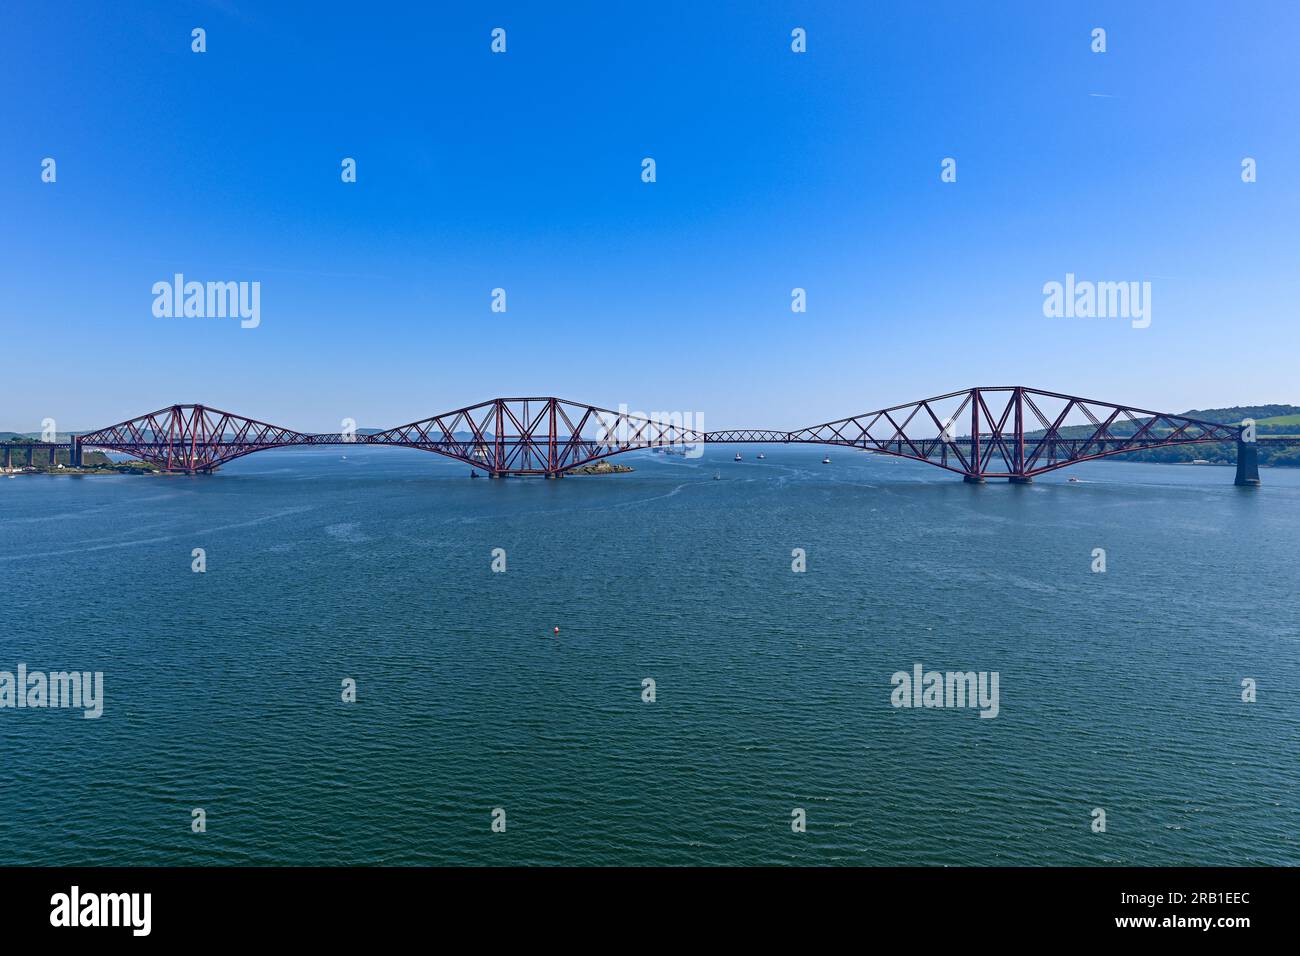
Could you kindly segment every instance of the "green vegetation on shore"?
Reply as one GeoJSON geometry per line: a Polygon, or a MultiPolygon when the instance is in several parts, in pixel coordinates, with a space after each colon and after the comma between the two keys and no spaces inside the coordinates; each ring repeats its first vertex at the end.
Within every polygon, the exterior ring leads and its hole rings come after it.
{"type": "MultiPolygon", "coordinates": [[[[149,463],[132,460],[115,462],[101,451],[84,451],[81,468],[73,468],[70,463],[70,449],[56,449],[54,462],[50,461],[48,449],[41,449],[38,444],[30,466],[28,462],[28,453],[26,447],[14,448],[10,451],[10,471],[30,473],[85,474],[146,474],[156,472],[157,468],[149,463]]],[[[0,442],[0,455],[3,455],[4,445],[27,445],[32,439],[19,436],[0,442]]],[[[4,462],[1,456],[0,465],[4,462]]]]}

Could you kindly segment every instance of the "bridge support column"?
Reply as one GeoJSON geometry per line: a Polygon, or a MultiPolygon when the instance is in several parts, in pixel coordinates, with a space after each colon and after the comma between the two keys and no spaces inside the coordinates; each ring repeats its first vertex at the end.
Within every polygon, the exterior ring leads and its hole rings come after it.
{"type": "Polygon", "coordinates": [[[1034,481],[1031,476],[1012,476],[1007,479],[1010,484],[1030,484],[1034,481]]]}
{"type": "Polygon", "coordinates": [[[12,467],[12,446],[6,443],[4,450],[4,467],[7,469],[12,467]]]}
{"type": "Polygon", "coordinates": [[[1236,474],[1234,484],[1238,486],[1256,487],[1261,484],[1258,467],[1258,450],[1256,444],[1238,440],[1237,445],[1236,474]]]}
{"type": "Polygon", "coordinates": [[[980,475],[966,474],[962,476],[965,483],[976,484],[985,484],[986,482],[984,477],[980,475]]]}
{"type": "Polygon", "coordinates": [[[52,445],[49,449],[49,464],[53,467],[56,463],[56,450],[52,445]]]}
{"type": "Polygon", "coordinates": [[[81,443],[75,435],[71,437],[70,464],[73,467],[81,468],[83,459],[81,443]]]}

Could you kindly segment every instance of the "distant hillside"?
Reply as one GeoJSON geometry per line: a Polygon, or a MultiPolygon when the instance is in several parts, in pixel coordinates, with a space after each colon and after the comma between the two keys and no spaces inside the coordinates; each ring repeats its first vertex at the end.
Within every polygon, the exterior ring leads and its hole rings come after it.
{"type": "Polygon", "coordinates": [[[1257,425],[1262,426],[1268,425],[1273,426],[1285,427],[1293,429],[1300,425],[1300,414],[1286,414],[1272,417],[1265,419],[1257,419],[1257,425]]]}
{"type": "Polygon", "coordinates": [[[1238,424],[1245,418],[1255,419],[1258,427],[1256,431],[1263,433],[1266,425],[1277,425],[1272,430],[1276,433],[1292,434],[1294,429],[1287,429],[1286,425],[1300,423],[1300,406],[1279,404],[1260,406],[1241,406],[1226,408],[1188,411],[1180,414],[1186,417],[1195,418],[1220,423],[1238,424]]]}

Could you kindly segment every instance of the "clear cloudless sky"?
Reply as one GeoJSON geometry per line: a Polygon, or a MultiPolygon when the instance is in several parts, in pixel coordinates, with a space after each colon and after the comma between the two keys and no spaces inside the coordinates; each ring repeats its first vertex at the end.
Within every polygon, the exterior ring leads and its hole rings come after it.
{"type": "Polygon", "coordinates": [[[390,426],[501,395],[555,395],[609,407],[703,412],[705,427],[795,427],[975,385],[1022,384],[1165,410],[1299,400],[1296,304],[1300,295],[1300,5],[1293,2],[1014,2],[284,3],[255,0],[78,2],[7,0],[0,9],[0,326],[4,345],[0,429],[90,429],[174,403],[199,402],[306,430],[390,426]],[[1070,272],[1082,279],[1152,282],[1151,327],[1135,330],[1127,320],[1044,318],[1042,285],[1070,272]],[[151,286],[179,272],[191,280],[261,282],[261,327],[245,330],[233,319],[155,318],[151,286]],[[1242,157],[1258,160],[1258,183],[1241,182],[1242,157]],[[807,289],[807,313],[791,313],[791,288],[807,289]],[[807,29],[807,54],[790,51],[792,28],[807,29]],[[1092,28],[1107,29],[1107,53],[1090,52],[1092,28]],[[490,311],[492,288],[507,290],[508,313],[490,311]],[[939,181],[943,158],[957,159],[957,183],[939,181]],[[207,53],[190,52],[192,28],[207,30],[207,53]],[[358,182],[341,182],[342,158],[357,159],[358,182]],[[507,30],[507,53],[490,52],[494,27],[507,30]],[[658,182],[641,182],[642,158],[656,159],[658,182]],[[57,159],[57,183],[41,182],[43,158],[57,159]]]}

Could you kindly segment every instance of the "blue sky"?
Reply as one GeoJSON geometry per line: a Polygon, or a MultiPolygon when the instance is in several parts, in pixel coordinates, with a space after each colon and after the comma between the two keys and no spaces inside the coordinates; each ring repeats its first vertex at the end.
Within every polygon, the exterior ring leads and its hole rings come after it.
{"type": "Polygon", "coordinates": [[[1296,373],[1300,131],[1300,7],[1292,3],[844,3],[462,4],[302,5],[223,2],[7,3],[0,12],[0,325],[7,354],[0,429],[93,428],[176,402],[199,402],[302,429],[336,430],[342,418],[385,427],[501,395],[555,395],[609,407],[703,412],[705,427],[794,427],[975,385],[1021,384],[1166,410],[1300,400],[1296,373]],[[261,282],[261,326],[220,319],[155,318],[151,286],[179,272],[194,280],[261,282]],[[1070,273],[1089,280],[1152,282],[1152,322],[1044,317],[1042,285],[1070,273]],[[939,182],[942,158],[957,159],[958,182],[939,182]],[[807,289],[808,312],[790,312],[791,288],[807,289]],[[807,29],[808,53],[790,52],[792,28],[807,29]],[[341,158],[357,159],[358,182],[341,183],[341,158]],[[191,53],[191,28],[206,28],[208,52],[191,53]],[[490,53],[492,28],[507,29],[507,53],[490,53]],[[1241,159],[1256,158],[1259,182],[1241,182],[1241,159]],[[1091,29],[1107,29],[1107,53],[1091,53],[1091,29]],[[508,312],[489,311],[493,287],[507,290],[508,312]],[[42,158],[57,159],[57,183],[40,181],[42,158]],[[658,182],[640,181],[645,156],[656,159],[658,182]]]}

